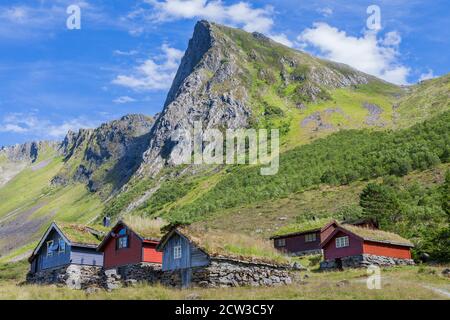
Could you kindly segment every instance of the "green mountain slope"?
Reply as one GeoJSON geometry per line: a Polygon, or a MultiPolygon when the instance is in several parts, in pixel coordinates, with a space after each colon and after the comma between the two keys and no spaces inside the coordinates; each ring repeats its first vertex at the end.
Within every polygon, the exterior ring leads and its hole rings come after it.
{"type": "Polygon", "coordinates": [[[52,220],[56,220],[72,222],[89,223],[103,211],[103,203],[95,193],[90,193],[84,184],[77,183],[66,186],[55,186],[50,183],[64,165],[62,157],[53,151],[40,158],[32,165],[28,165],[5,185],[0,190],[0,258],[14,250],[17,251],[12,255],[18,258],[25,258],[21,254],[26,255],[31,248],[31,243],[39,239],[41,234],[52,220]]]}
{"type": "MultiPolygon", "coordinates": [[[[424,170],[440,163],[447,163],[450,159],[450,111],[420,124],[404,130],[385,132],[362,130],[342,131],[304,146],[300,146],[281,154],[279,173],[272,176],[260,176],[259,167],[239,166],[227,168],[221,179],[199,197],[194,197],[187,201],[180,200],[179,206],[163,210],[165,216],[172,219],[184,221],[193,221],[205,218],[215,211],[266,200],[286,197],[292,193],[301,192],[319,184],[344,185],[354,181],[365,180],[388,175],[405,175],[414,170],[424,170]]],[[[180,189],[187,179],[178,179],[174,182],[166,182],[160,189],[167,187],[170,183],[178,185],[180,189]]],[[[154,197],[159,196],[156,191],[154,197]]],[[[148,203],[152,204],[152,197],[148,203]]]]}

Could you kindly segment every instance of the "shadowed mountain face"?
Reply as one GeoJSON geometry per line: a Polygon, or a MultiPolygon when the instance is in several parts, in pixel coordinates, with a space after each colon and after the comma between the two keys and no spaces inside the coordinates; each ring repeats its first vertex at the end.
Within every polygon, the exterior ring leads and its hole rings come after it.
{"type": "Polygon", "coordinates": [[[127,115],[118,120],[103,124],[98,129],[81,129],[78,133],[69,132],[61,144],[60,148],[65,164],[63,168],[52,181],[55,184],[66,184],[72,181],[86,183],[91,192],[100,191],[106,196],[122,187],[134,173],[141,161],[143,152],[148,148],[150,130],[154,122],[152,117],[140,115],[127,115]]]}

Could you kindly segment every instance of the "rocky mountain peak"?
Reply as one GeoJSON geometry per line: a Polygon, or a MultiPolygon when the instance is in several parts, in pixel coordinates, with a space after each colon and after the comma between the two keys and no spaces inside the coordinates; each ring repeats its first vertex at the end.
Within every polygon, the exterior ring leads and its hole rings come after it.
{"type": "Polygon", "coordinates": [[[194,32],[171,87],[168,93],[164,108],[152,129],[149,146],[144,155],[143,163],[138,171],[139,175],[155,175],[163,166],[176,164],[182,155],[181,150],[191,141],[186,141],[181,137],[172,137],[177,130],[190,130],[196,120],[202,122],[204,128],[244,128],[252,126],[267,127],[273,122],[274,114],[284,121],[284,113],[279,107],[270,105],[273,100],[286,101],[286,106],[304,106],[309,103],[330,99],[328,90],[368,83],[376,79],[351,68],[316,58],[302,52],[291,49],[272,40],[258,32],[251,33],[200,20],[195,27],[194,32]]]}
{"type": "Polygon", "coordinates": [[[32,142],[28,142],[21,144],[17,144],[12,146],[0,147],[0,156],[2,155],[8,160],[12,162],[27,162],[34,163],[38,158],[43,149],[47,147],[56,147],[57,142],[43,141],[38,142],[34,141],[32,142]]]}
{"type": "Polygon", "coordinates": [[[101,189],[103,185],[110,183],[113,190],[119,188],[134,172],[141,161],[143,152],[147,149],[150,131],[154,122],[152,117],[136,114],[129,114],[120,119],[105,123],[95,129],[81,129],[77,132],[69,131],[60,146],[60,150],[65,158],[65,166],[53,180],[54,184],[65,184],[71,181],[77,181],[86,183],[92,191],[101,189]]]}
{"type": "Polygon", "coordinates": [[[212,25],[208,21],[202,20],[196,24],[192,38],[190,39],[188,47],[177,71],[177,72],[167,96],[164,106],[166,106],[173,102],[179,93],[184,81],[194,70],[198,65],[206,53],[214,45],[214,35],[212,29],[212,25]]]}

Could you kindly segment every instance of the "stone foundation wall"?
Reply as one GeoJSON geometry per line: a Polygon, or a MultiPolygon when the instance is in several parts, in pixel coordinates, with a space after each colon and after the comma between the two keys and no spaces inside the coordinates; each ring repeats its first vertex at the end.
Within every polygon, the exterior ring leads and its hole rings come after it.
{"type": "Polygon", "coordinates": [[[322,255],[323,253],[321,249],[318,249],[314,250],[301,251],[295,252],[290,254],[293,256],[297,256],[302,257],[300,256],[315,255],[322,255]]]}
{"type": "MultiPolygon", "coordinates": [[[[151,284],[158,283],[169,286],[181,288],[182,284],[181,270],[170,272],[161,272],[161,265],[148,263],[139,263],[141,264],[127,265],[116,269],[104,270],[99,267],[90,266],[70,265],[54,269],[44,270],[34,274],[27,274],[27,282],[33,284],[54,284],[68,287],[74,289],[102,288],[107,290],[111,290],[141,282],[146,282],[151,284]]],[[[191,285],[198,287],[225,287],[248,286],[275,286],[293,283],[288,269],[271,265],[251,263],[241,261],[213,258],[209,266],[192,269],[191,285]]]]}
{"type": "MultiPolygon", "coordinates": [[[[366,254],[362,254],[364,255],[359,255],[341,258],[343,268],[357,268],[368,267],[369,265],[384,266],[409,265],[414,265],[414,261],[410,259],[401,259],[389,257],[372,255],[366,254]]],[[[335,260],[327,260],[320,263],[320,268],[324,270],[331,269],[336,269],[337,267],[335,260]]]]}
{"type": "Polygon", "coordinates": [[[70,264],[62,267],[43,270],[35,274],[28,273],[26,281],[31,284],[54,284],[68,287],[74,289],[86,289],[90,287],[102,287],[104,282],[104,275],[101,267],[70,264]]]}
{"type": "Polygon", "coordinates": [[[145,263],[138,263],[140,264],[128,265],[117,268],[117,272],[120,276],[122,280],[125,284],[133,284],[138,282],[157,283],[161,277],[161,264],[145,263]]]}
{"type": "MultiPolygon", "coordinates": [[[[287,269],[269,265],[251,263],[226,259],[215,259],[213,258],[210,265],[205,267],[192,268],[191,286],[202,287],[226,287],[249,286],[275,286],[293,283],[291,277],[287,269]]],[[[163,272],[161,279],[162,284],[174,287],[181,287],[181,271],[177,270],[172,272],[163,272]]]]}

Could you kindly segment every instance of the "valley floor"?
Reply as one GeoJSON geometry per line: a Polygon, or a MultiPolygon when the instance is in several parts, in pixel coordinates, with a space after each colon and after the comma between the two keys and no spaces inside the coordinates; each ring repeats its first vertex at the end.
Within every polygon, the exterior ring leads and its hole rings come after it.
{"type": "MultiPolygon", "coordinates": [[[[349,270],[341,272],[320,272],[314,271],[300,272],[293,285],[268,288],[255,288],[245,287],[241,288],[197,289],[182,290],[166,288],[161,286],[139,285],[108,292],[101,290],[90,293],[51,286],[38,286],[18,285],[22,280],[22,275],[9,271],[9,274],[3,273],[0,266],[0,299],[39,300],[77,300],[81,299],[98,300],[132,299],[141,300],[168,300],[175,299],[179,300],[202,299],[206,300],[215,299],[219,300],[234,299],[260,299],[323,300],[327,299],[336,300],[392,300],[450,299],[450,279],[443,276],[441,271],[449,266],[416,266],[412,267],[400,267],[381,270],[381,289],[368,290],[367,285],[367,275],[365,270],[349,270]]],[[[21,265],[16,271],[22,270],[27,266],[21,265]]]]}

